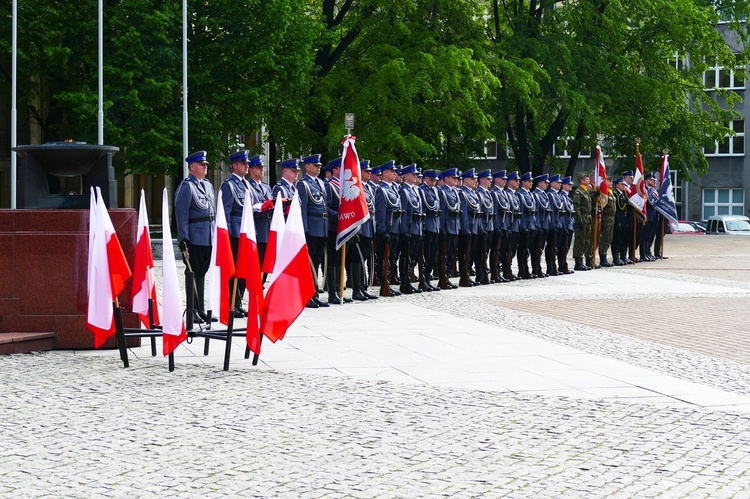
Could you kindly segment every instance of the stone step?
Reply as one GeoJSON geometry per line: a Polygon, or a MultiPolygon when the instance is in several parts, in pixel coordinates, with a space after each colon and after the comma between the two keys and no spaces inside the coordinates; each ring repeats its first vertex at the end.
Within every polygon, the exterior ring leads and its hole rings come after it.
{"type": "Polygon", "coordinates": [[[27,353],[35,351],[46,351],[55,349],[56,333],[52,332],[9,332],[7,333],[0,333],[0,355],[5,355],[19,353],[27,353]]]}

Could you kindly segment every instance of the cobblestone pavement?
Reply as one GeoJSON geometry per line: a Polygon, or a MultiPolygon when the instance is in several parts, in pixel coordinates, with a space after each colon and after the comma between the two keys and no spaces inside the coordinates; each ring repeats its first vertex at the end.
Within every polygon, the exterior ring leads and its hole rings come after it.
{"type": "MultiPolygon", "coordinates": [[[[750,414],[740,411],[466,389],[241,367],[227,372],[206,365],[183,363],[169,374],[163,360],[141,355],[131,359],[131,368],[122,370],[114,352],[48,352],[43,354],[0,356],[0,497],[164,496],[399,497],[417,496],[504,497],[741,497],[750,496],[750,414]]],[[[515,283],[500,299],[479,286],[476,297],[459,291],[404,297],[392,300],[441,310],[513,330],[739,394],[750,394],[744,327],[748,301],[750,249],[737,238],[706,237],[700,242],[683,237],[668,238],[670,260],[595,272],[655,276],[653,282],[701,283],[714,292],[671,296],[664,287],[616,293],[599,302],[607,292],[567,284],[581,298],[572,302],[568,293],[553,292],[555,279],[515,283]],[[649,317],[670,309],[672,320],[661,320],[652,337],[621,328],[648,302],[649,317]],[[738,321],[707,322],[696,319],[708,304],[714,314],[722,307],[738,321]],[[590,319],[598,313],[606,313],[607,322],[590,319]]]]}

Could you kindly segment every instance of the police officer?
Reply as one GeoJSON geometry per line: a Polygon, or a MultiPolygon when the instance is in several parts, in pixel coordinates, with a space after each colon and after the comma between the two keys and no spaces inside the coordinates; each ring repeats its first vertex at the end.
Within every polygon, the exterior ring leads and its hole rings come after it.
{"type": "Polygon", "coordinates": [[[455,266],[456,258],[457,240],[460,229],[461,204],[457,187],[459,172],[456,168],[451,168],[440,173],[439,178],[443,181],[443,185],[440,189],[440,230],[445,248],[440,250],[443,255],[443,260],[441,272],[445,275],[446,288],[456,289],[457,285],[453,284],[449,279],[455,266]]]}
{"type": "Polygon", "coordinates": [[[400,233],[400,218],[403,212],[400,196],[397,187],[394,182],[396,176],[394,159],[377,167],[383,177],[375,194],[376,233],[377,241],[377,250],[376,269],[381,285],[380,296],[397,296],[401,294],[398,290],[391,289],[389,294],[385,293],[384,284],[389,277],[388,273],[394,266],[400,233]],[[389,252],[389,261],[385,261],[386,247],[389,252]]]}
{"type": "Polygon", "coordinates": [[[208,320],[205,310],[204,292],[205,276],[209,268],[212,249],[212,236],[215,212],[215,201],[213,187],[205,178],[208,164],[206,151],[199,151],[192,154],[185,159],[188,165],[189,175],[178,187],[175,196],[175,217],[177,225],[179,246],[183,252],[183,260],[187,251],[189,267],[194,274],[195,292],[195,312],[193,321],[199,324],[208,320]]]}
{"type": "Polygon", "coordinates": [[[516,192],[521,211],[521,215],[519,239],[518,254],[517,258],[519,269],[519,276],[523,279],[532,279],[537,277],[536,273],[530,272],[529,265],[529,261],[532,249],[532,245],[535,240],[537,229],[537,220],[536,218],[537,206],[535,199],[531,192],[533,181],[532,172],[526,172],[520,176],[521,187],[516,192]]]}
{"type": "Polygon", "coordinates": [[[560,212],[561,225],[563,237],[558,242],[558,249],[557,254],[558,264],[558,268],[562,273],[566,275],[574,273],[574,270],[569,269],[567,261],[567,257],[574,234],[574,208],[573,201],[570,195],[573,186],[573,182],[571,176],[566,176],[561,179],[561,187],[559,193],[563,201],[564,206],[560,212]]]}
{"type": "Polygon", "coordinates": [[[400,290],[402,294],[422,293],[421,289],[414,287],[411,282],[411,276],[418,262],[420,243],[423,232],[423,221],[425,216],[421,197],[417,190],[417,166],[415,163],[402,167],[401,176],[403,180],[400,191],[401,204],[404,214],[401,218],[401,281],[400,290]]]}
{"type": "MultiPolygon", "coordinates": [[[[296,184],[298,176],[300,170],[299,165],[299,159],[295,158],[291,158],[281,162],[282,172],[282,176],[273,188],[272,197],[275,200],[280,192],[283,199],[291,200],[296,192],[296,184]]],[[[288,214],[288,209],[289,203],[287,203],[285,207],[285,219],[288,214]]]]}
{"type": "MultiPolygon", "coordinates": [[[[318,289],[318,269],[324,266],[325,255],[328,230],[327,196],[323,181],[319,177],[322,164],[320,160],[320,154],[314,154],[302,159],[306,174],[297,184],[304,229],[315,287],[318,289]]],[[[321,301],[316,293],[308,303],[307,308],[329,307],[328,303],[321,301]]]]}
{"type": "Polygon", "coordinates": [[[431,280],[435,278],[434,272],[437,268],[440,231],[440,197],[438,189],[436,185],[439,174],[438,170],[425,170],[423,173],[423,183],[419,187],[419,192],[425,214],[423,240],[424,279],[425,285],[427,291],[439,291],[440,287],[431,285],[431,280]]]}
{"type": "Polygon", "coordinates": [[[477,182],[475,169],[471,168],[461,175],[462,185],[459,191],[459,197],[461,204],[461,221],[458,242],[458,257],[460,281],[458,286],[467,287],[479,285],[476,281],[470,278],[470,267],[476,261],[477,243],[477,237],[482,227],[480,202],[476,192],[477,182]]]}
{"type": "MultiPolygon", "coordinates": [[[[222,197],[224,212],[226,216],[231,248],[236,262],[241,228],[242,214],[247,192],[250,187],[245,177],[248,172],[249,151],[241,150],[231,154],[229,158],[232,174],[222,182],[220,188],[222,197]]],[[[235,303],[230,303],[230,309],[235,308],[235,317],[247,317],[247,311],[241,306],[245,290],[245,279],[238,279],[235,303]]],[[[235,277],[229,279],[229,299],[232,299],[235,277]]]]}
{"type": "Polygon", "coordinates": [[[328,260],[327,280],[328,298],[328,304],[336,304],[351,303],[352,299],[343,296],[339,296],[338,291],[340,283],[341,272],[343,272],[341,265],[341,249],[336,250],[337,228],[338,217],[341,200],[340,198],[341,192],[339,177],[342,158],[339,157],[332,160],[326,165],[325,170],[328,175],[325,182],[326,195],[328,202],[327,210],[329,223],[328,228],[327,248],[328,260]]]}
{"type": "Polygon", "coordinates": [[[491,194],[494,206],[494,212],[492,228],[492,236],[490,242],[490,258],[491,271],[497,282],[510,282],[506,276],[509,271],[505,269],[509,240],[510,224],[512,220],[512,209],[506,193],[504,189],[506,184],[507,179],[506,170],[501,170],[492,174],[493,186],[491,190],[491,194]]]}
{"type": "Polygon", "coordinates": [[[496,281],[490,279],[487,269],[487,262],[490,250],[490,236],[494,231],[494,204],[490,190],[492,182],[492,174],[491,170],[487,169],[477,173],[478,182],[478,186],[475,191],[480,204],[481,215],[480,220],[480,228],[477,237],[477,252],[475,256],[476,259],[474,263],[477,275],[477,282],[484,284],[494,283],[496,281]]]}
{"type": "Polygon", "coordinates": [[[549,277],[550,274],[542,271],[541,262],[542,254],[544,254],[549,232],[551,228],[552,209],[546,191],[549,184],[549,178],[548,174],[543,174],[538,176],[534,180],[535,186],[532,192],[537,209],[535,217],[537,229],[531,247],[532,259],[532,270],[536,276],[540,278],[549,277]]]}
{"type": "MultiPolygon", "coordinates": [[[[519,173],[516,171],[508,174],[506,183],[505,192],[511,208],[512,216],[510,223],[509,245],[506,257],[505,276],[508,280],[513,281],[519,279],[519,276],[512,273],[512,261],[517,255],[520,240],[521,226],[521,215],[522,215],[520,203],[517,193],[519,189],[520,181],[519,173]]],[[[519,265],[518,263],[520,273],[520,262],[519,265]]]]}
{"type": "Polygon", "coordinates": [[[579,185],[572,195],[574,210],[574,227],[575,233],[573,253],[576,271],[585,271],[592,269],[584,264],[584,259],[590,255],[592,250],[592,215],[591,211],[592,203],[590,189],[590,174],[586,172],[580,172],[578,176],[579,181],[579,185]]]}
{"type": "MultiPolygon", "coordinates": [[[[257,155],[248,159],[249,174],[250,178],[248,181],[250,188],[258,248],[260,262],[263,262],[267,245],[273,208],[274,204],[271,187],[263,181],[264,160],[262,155],[257,155]]],[[[265,274],[263,278],[265,282],[265,274]]]]}
{"type": "Polygon", "coordinates": [[[373,273],[372,250],[376,227],[374,190],[370,182],[372,169],[369,160],[363,160],[360,164],[361,179],[365,198],[370,218],[360,226],[357,235],[352,238],[352,251],[346,252],[349,260],[349,271],[352,277],[352,299],[358,301],[378,299],[378,296],[368,293],[368,282],[366,268],[366,264],[370,266],[370,272],[373,273]]]}
{"type": "Polygon", "coordinates": [[[562,268],[558,268],[557,261],[558,241],[564,237],[562,223],[563,225],[562,213],[565,208],[563,200],[559,192],[561,188],[561,179],[559,174],[554,174],[549,177],[549,186],[546,193],[551,211],[550,226],[547,237],[545,249],[546,273],[552,276],[558,275],[562,275],[562,268]]]}

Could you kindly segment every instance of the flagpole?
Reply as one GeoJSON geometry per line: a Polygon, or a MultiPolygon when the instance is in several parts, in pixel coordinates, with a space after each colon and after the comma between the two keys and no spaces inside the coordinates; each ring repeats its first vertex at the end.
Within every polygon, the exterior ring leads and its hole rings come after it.
{"type": "MultiPolygon", "coordinates": [[[[183,158],[188,157],[188,89],[187,70],[188,66],[187,59],[187,0],[183,0],[183,84],[183,158]]],[[[183,162],[183,178],[188,178],[188,166],[186,162],[183,162]]]]}
{"type": "Polygon", "coordinates": [[[344,296],[345,274],[344,276],[345,267],[346,243],[342,245],[341,257],[341,261],[340,284],[340,294],[339,292],[340,300],[339,302],[342,306],[344,303],[344,296]]]}
{"type": "Polygon", "coordinates": [[[594,229],[592,249],[592,270],[596,270],[596,259],[598,244],[598,237],[600,218],[600,213],[598,207],[595,214],[594,229]]]}
{"type": "Polygon", "coordinates": [[[98,107],[98,144],[103,146],[104,140],[104,132],[103,121],[104,117],[103,108],[103,0],[99,0],[98,5],[98,107]]]}
{"type": "Polygon", "coordinates": [[[11,113],[11,156],[10,160],[11,172],[11,182],[10,205],[10,209],[16,209],[17,205],[16,197],[17,193],[17,155],[14,150],[17,145],[17,47],[17,0],[13,0],[12,7],[12,66],[11,113]]]}

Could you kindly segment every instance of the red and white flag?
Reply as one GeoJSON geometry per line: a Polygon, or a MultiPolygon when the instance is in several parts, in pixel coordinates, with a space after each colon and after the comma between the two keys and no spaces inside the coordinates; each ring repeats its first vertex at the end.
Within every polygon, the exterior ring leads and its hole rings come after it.
{"type": "Polygon", "coordinates": [[[599,196],[598,201],[602,206],[606,206],[608,199],[609,191],[609,187],[606,181],[607,177],[606,169],[601,148],[598,144],[596,148],[597,160],[597,165],[594,174],[595,187],[599,189],[599,196]]]}
{"type": "Polygon", "coordinates": [[[144,192],[142,188],[139,210],[138,227],[133,274],[132,293],[132,311],[137,314],[145,328],[150,328],[149,311],[149,299],[153,299],[153,314],[155,326],[160,324],[154,276],[154,265],[147,212],[144,192]]]}
{"type": "Polygon", "coordinates": [[[96,214],[94,218],[94,231],[88,280],[89,298],[87,313],[87,327],[95,336],[94,348],[100,348],[115,332],[113,309],[113,302],[124,289],[126,280],[131,277],[131,272],[118,238],[102,198],[100,188],[96,187],[96,214]]]}
{"type": "Polygon", "coordinates": [[[266,249],[263,264],[262,271],[267,274],[272,274],[278,254],[278,242],[283,235],[285,224],[283,209],[283,201],[282,193],[278,192],[271,221],[266,249]]]}
{"type": "Polygon", "coordinates": [[[338,219],[336,242],[336,249],[338,249],[357,233],[360,226],[366,222],[370,217],[361,180],[360,166],[355,144],[356,137],[349,135],[343,139],[342,165],[340,169],[338,181],[340,185],[340,203],[338,219]]]}
{"type": "Polygon", "coordinates": [[[163,307],[162,328],[163,355],[166,356],[173,352],[187,337],[185,325],[182,314],[181,294],[178,280],[178,276],[170,225],[168,192],[166,187],[163,192],[162,213],[163,242],[162,271],[162,303],[163,307]]]}
{"type": "Polygon", "coordinates": [[[283,338],[287,331],[304,309],[306,305],[316,292],[311,272],[298,193],[294,193],[284,233],[280,243],[280,247],[275,267],[271,277],[265,299],[265,308],[262,315],[261,326],[264,335],[274,342],[283,338]]]}
{"type": "Polygon", "coordinates": [[[635,213],[644,220],[646,219],[647,211],[647,197],[642,158],[638,148],[636,151],[636,168],[634,174],[634,179],[633,183],[630,187],[629,202],[635,209],[635,213]]]}
{"type": "MultiPolygon", "coordinates": [[[[260,355],[260,327],[261,315],[264,308],[264,299],[256,232],[254,222],[253,210],[249,203],[245,203],[243,209],[236,267],[236,277],[245,279],[248,293],[248,311],[246,337],[248,347],[255,355],[260,355]]],[[[276,210],[272,221],[271,230],[273,230],[273,222],[279,209],[280,202],[277,202],[276,210]]],[[[267,249],[266,260],[268,260],[269,249],[267,249]]],[[[282,216],[282,235],[283,233],[283,214],[282,216]]],[[[245,199],[250,199],[247,194],[245,199]]]]}
{"type": "Polygon", "coordinates": [[[229,281],[235,274],[235,267],[222,200],[222,192],[219,191],[216,214],[211,261],[209,269],[209,294],[207,303],[208,309],[219,313],[218,319],[221,324],[228,325],[229,319],[229,304],[230,300],[229,289],[229,281]]]}

